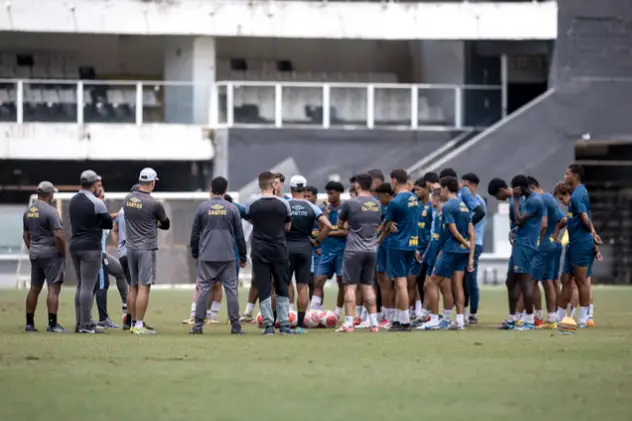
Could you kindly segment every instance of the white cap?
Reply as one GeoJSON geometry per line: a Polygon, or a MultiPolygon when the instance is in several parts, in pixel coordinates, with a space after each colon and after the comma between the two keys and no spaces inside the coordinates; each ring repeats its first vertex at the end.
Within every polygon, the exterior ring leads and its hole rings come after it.
{"type": "Polygon", "coordinates": [[[143,169],[142,169],[139,176],[139,182],[145,182],[158,181],[159,179],[156,172],[153,168],[148,167],[143,169]]]}
{"type": "Polygon", "coordinates": [[[299,175],[295,175],[291,177],[290,182],[290,187],[293,189],[304,189],[307,185],[307,181],[304,176],[299,175]]]}

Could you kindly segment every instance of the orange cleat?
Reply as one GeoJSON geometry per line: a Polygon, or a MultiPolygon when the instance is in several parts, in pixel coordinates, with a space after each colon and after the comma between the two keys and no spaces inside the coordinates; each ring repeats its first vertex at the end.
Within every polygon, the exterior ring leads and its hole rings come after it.
{"type": "Polygon", "coordinates": [[[536,327],[536,328],[542,326],[544,324],[544,320],[535,318],[535,323],[534,323],[536,327]]]}

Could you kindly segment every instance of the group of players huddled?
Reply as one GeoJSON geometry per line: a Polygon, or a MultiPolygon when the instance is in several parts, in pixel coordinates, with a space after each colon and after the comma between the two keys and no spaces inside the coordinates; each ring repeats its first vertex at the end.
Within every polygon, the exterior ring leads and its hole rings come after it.
{"type": "MultiPolygon", "coordinates": [[[[290,179],[290,196],[283,195],[284,175],[265,172],[258,175],[261,194],[242,206],[227,196],[228,181],[220,176],[212,180],[209,200],[197,207],[189,243],[197,268],[197,280],[190,318],[183,322],[194,325],[191,333],[202,333],[202,323],[216,323],[224,287],[232,333],[242,334],[241,322],[251,322],[257,298],[262,312],[260,322],[266,334],[273,334],[276,324],[281,334],[301,334],[322,316],[326,281],[335,275],[338,286],[336,308],[326,324],[339,326],[336,332],[353,332],[357,329],[400,331],[421,330],[463,330],[467,324],[476,324],[479,299],[477,272],[486,224],[486,202],[478,192],[479,178],[471,172],[460,177],[449,167],[439,173],[429,172],[414,182],[402,168],[391,171],[389,184],[378,169],[351,177],[348,200],[342,202],[343,184],[332,180],[325,186],[327,200],[317,204],[318,190],[297,174],[290,179]],[[246,244],[241,219],[252,223],[251,250],[253,276],[245,312],[239,317],[237,272],[246,265],[246,244]],[[439,298],[443,297],[443,313],[439,314],[439,298]]],[[[500,201],[509,201],[512,251],[507,274],[509,317],[498,328],[509,330],[552,328],[567,316],[568,307],[579,308],[578,328],[594,326],[590,276],[594,259],[601,260],[600,238],[592,224],[588,192],[583,184],[584,168],[572,163],[552,193],[544,193],[535,178],[517,174],[509,184],[497,177],[489,182],[488,193],[500,201]],[[539,284],[543,284],[548,318],[543,318],[539,284]],[[561,279],[558,283],[562,253],[564,257],[561,279]]],[[[90,169],[81,174],[81,191],[70,200],[69,213],[72,231],[69,248],[78,283],[75,297],[76,333],[98,333],[116,326],[109,318],[105,303],[99,305],[99,323],[91,318],[93,296],[101,289],[107,297],[107,272],[129,282],[129,289],[117,281],[123,305],[123,328],[137,334],[155,334],[155,330],[143,322],[149,299],[149,291],[156,278],[157,229],[168,229],[171,223],[162,206],[151,194],[159,177],[153,169],[145,168],[118,212],[110,215],[103,202],[102,179],[90,169]],[[106,230],[113,228],[117,238],[120,266],[116,258],[105,253],[106,230]]],[[[49,332],[66,332],[57,321],[58,296],[63,279],[66,248],[60,217],[52,203],[56,189],[47,181],[38,186],[38,199],[24,214],[24,241],[29,248],[32,269],[31,286],[26,303],[26,331],[34,331],[34,312],[44,281],[48,283],[49,332]]]]}
{"type": "MultiPolygon", "coordinates": [[[[327,198],[323,203],[317,203],[318,190],[298,174],[290,179],[290,197],[283,193],[284,175],[275,173],[274,194],[286,201],[289,215],[285,242],[287,253],[287,277],[290,312],[294,312],[295,295],[291,279],[295,279],[297,292],[295,333],[304,333],[323,312],[324,284],[335,275],[339,287],[334,315],[337,321],[344,317],[336,332],[352,332],[361,327],[376,333],[381,328],[391,331],[430,330],[463,330],[467,324],[476,324],[479,299],[477,275],[478,263],[482,251],[487,212],[486,202],[478,192],[479,178],[473,173],[464,174],[459,180],[454,169],[446,168],[440,174],[429,172],[414,182],[403,169],[392,170],[389,184],[378,169],[350,178],[349,194],[351,198],[343,202],[341,196],[345,189],[342,183],[331,180],[325,187],[327,198]],[[439,296],[443,297],[443,313],[439,314],[439,296]],[[456,317],[452,322],[452,314],[456,307],[456,317]]],[[[579,328],[593,326],[590,277],[593,259],[602,259],[598,249],[601,241],[592,224],[588,193],[583,183],[584,169],[573,163],[552,193],[544,193],[535,178],[517,174],[509,184],[497,177],[489,182],[488,193],[500,201],[509,201],[512,251],[506,279],[509,302],[509,316],[498,328],[507,330],[553,329],[566,316],[569,305],[571,317],[579,306],[579,328]],[[548,314],[545,321],[542,310],[539,283],[543,286],[548,314]],[[559,275],[563,244],[566,248],[560,286],[559,275]],[[562,205],[569,209],[565,215],[562,205]]],[[[216,323],[222,296],[221,285],[214,284],[205,323],[216,323]]],[[[247,306],[239,321],[256,322],[253,313],[258,296],[258,282],[251,282],[247,306]]],[[[190,318],[182,323],[194,324],[197,296],[194,295],[190,318]]],[[[248,204],[239,207],[241,216],[248,220],[248,204]]]]}

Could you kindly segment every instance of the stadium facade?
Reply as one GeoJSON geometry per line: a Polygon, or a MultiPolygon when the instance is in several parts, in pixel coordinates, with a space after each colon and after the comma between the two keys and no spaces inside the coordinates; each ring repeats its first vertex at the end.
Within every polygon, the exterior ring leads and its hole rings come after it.
{"type": "MultiPolygon", "coordinates": [[[[77,0],[70,4],[59,1],[14,0],[0,11],[0,113],[3,202],[24,203],[39,180],[50,179],[66,191],[75,190],[79,171],[89,166],[103,175],[108,191],[126,191],[141,166],[152,165],[161,175],[162,191],[204,191],[212,175],[226,175],[242,197],[250,195],[257,172],[270,167],[288,173],[299,172],[321,188],[328,179],[345,180],[360,169],[405,167],[415,175],[444,166],[478,173],[484,185],[493,176],[508,178],[520,171],[536,175],[547,189],[559,178],[565,165],[574,160],[578,141],[595,190],[597,207],[621,209],[617,215],[596,212],[597,226],[630,213],[623,182],[629,168],[621,162],[603,165],[610,155],[624,162],[632,127],[627,112],[631,90],[632,7],[624,2],[583,0],[480,2],[346,2],[171,0],[77,0]]],[[[501,280],[508,251],[505,208],[500,207],[488,227],[489,279],[501,280]]],[[[605,280],[629,282],[628,262],[598,265],[605,280]]],[[[631,228],[622,226],[623,238],[614,236],[612,256],[626,255],[631,228]]],[[[6,240],[6,254],[15,253],[15,241],[6,240]]]]}

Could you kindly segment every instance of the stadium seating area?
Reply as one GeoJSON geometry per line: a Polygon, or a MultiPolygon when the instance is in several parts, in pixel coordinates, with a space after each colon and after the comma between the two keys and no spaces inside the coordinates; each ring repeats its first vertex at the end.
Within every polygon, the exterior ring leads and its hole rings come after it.
{"type": "MultiPolygon", "coordinates": [[[[397,88],[397,75],[391,73],[295,72],[291,61],[224,59],[218,61],[217,80],[229,82],[246,81],[244,85],[233,85],[233,117],[236,124],[272,124],[275,120],[275,88],[270,82],[284,83],[282,91],[282,124],[323,124],[323,94],[322,83],[330,83],[330,122],[335,125],[365,125],[367,121],[367,84],[387,84],[391,86],[376,86],[374,93],[374,120],[377,125],[409,125],[411,113],[411,92],[409,88],[397,88]]],[[[23,103],[23,120],[34,122],[77,122],[77,79],[84,81],[82,105],[84,122],[134,122],[136,118],[136,85],[132,82],[100,82],[92,67],[82,65],[71,57],[53,54],[28,54],[2,53],[0,57],[0,121],[15,121],[17,117],[17,86],[13,79],[24,79],[23,103]]],[[[453,106],[453,92],[448,90],[440,93],[418,90],[418,125],[445,125],[444,109],[453,106]],[[431,107],[429,97],[433,99],[431,107]]],[[[143,121],[150,122],[163,121],[162,101],[165,87],[158,82],[142,86],[143,121]]],[[[225,88],[220,88],[220,121],[226,121],[227,99],[225,88]]]]}

